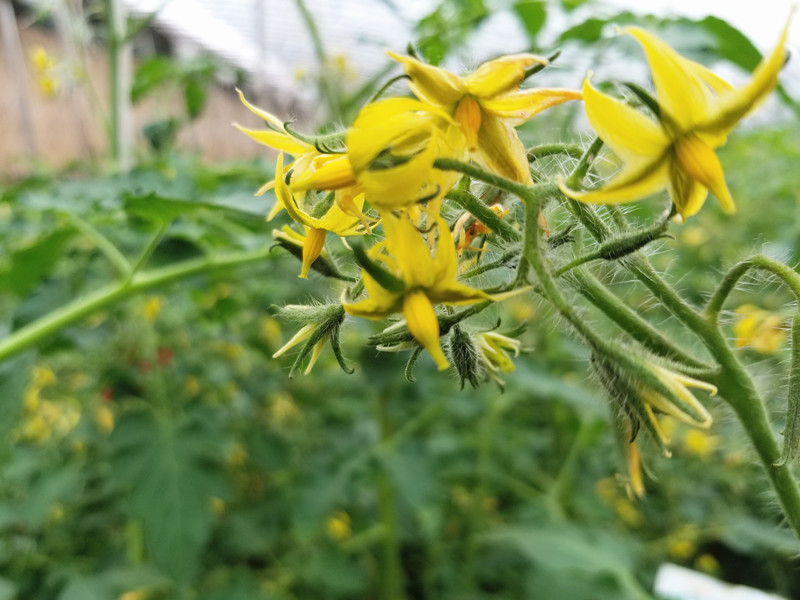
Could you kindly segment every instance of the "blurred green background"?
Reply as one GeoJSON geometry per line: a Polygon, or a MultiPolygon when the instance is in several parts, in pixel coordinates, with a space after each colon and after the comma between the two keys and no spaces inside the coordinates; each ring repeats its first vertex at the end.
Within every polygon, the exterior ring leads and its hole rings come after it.
{"type": "MultiPolygon", "coordinates": [[[[272,316],[271,306],[339,296],[340,288],[317,275],[299,281],[297,260],[279,248],[269,252],[272,225],[262,219],[273,199],[252,197],[274,168],[270,157],[212,162],[182,145],[176,132],[204,114],[204,96],[219,90],[213,61],[188,63],[159,54],[140,60],[133,90],[152,93],[168,82],[180,115],[147,123],[131,169],[121,172],[105,151],[60,170],[36,160],[5,176],[0,204],[0,331],[6,335],[114,281],[116,264],[102,248],[105,239],[134,261],[155,240],[146,268],[154,273],[210,256],[264,251],[264,259],[233,268],[207,269],[100,308],[0,365],[0,491],[0,600],[82,600],[475,599],[649,599],[657,566],[670,562],[793,598],[800,597],[799,543],[781,524],[780,513],[739,427],[722,402],[712,398],[713,428],[707,432],[671,427],[673,457],[667,460],[645,445],[648,494],[634,501],[625,489],[625,466],[604,395],[588,374],[588,356],[548,309],[531,297],[516,299],[468,324],[472,330],[491,329],[499,316],[505,329],[527,324],[515,372],[504,374],[505,392],[493,385],[462,389],[455,377],[439,374],[427,357],[418,363],[413,384],[404,378],[405,357],[364,347],[372,324],[348,319],[342,331],[345,353],[355,367],[354,375],[344,374],[327,348],[309,376],[286,377],[293,357],[270,358],[296,331],[272,316]]],[[[739,213],[726,218],[713,202],[688,224],[670,228],[675,238],[651,246],[652,259],[691,301],[702,302],[726,268],[757,250],[797,265],[800,236],[800,130],[792,97],[781,92],[767,119],[734,134],[720,154],[739,213]]],[[[418,22],[414,40],[427,58],[441,61],[469,45],[485,20],[501,9],[518,20],[531,48],[545,52],[559,45],[571,69],[574,56],[620,52],[609,24],[638,22],[663,34],[691,57],[725,65],[740,78],[758,62],[758,50],[719,17],[699,21],[592,10],[592,2],[515,2],[499,7],[483,0],[443,0],[418,22]],[[545,24],[565,32],[540,41],[545,24]]],[[[784,341],[790,296],[771,280],[751,278],[729,304],[725,327],[733,340],[742,305],[753,304],[773,317],[765,334],[774,342],[739,349],[767,397],[777,432],[784,419],[788,349],[784,341]]],[[[350,86],[322,70],[317,83],[327,123],[346,122],[387,76],[350,86]]],[[[531,143],[587,137],[577,109],[565,107],[523,129],[531,143]]],[[[643,291],[621,280],[627,301],[667,329],[669,316],[649,309],[643,291]]],[[[657,202],[627,209],[643,219],[656,212],[657,202]]],[[[106,30],[97,4],[98,51],[106,30]]],[[[46,28],[50,14],[43,11],[33,21],[46,28]]],[[[583,71],[569,75],[578,86],[583,71]]]]}

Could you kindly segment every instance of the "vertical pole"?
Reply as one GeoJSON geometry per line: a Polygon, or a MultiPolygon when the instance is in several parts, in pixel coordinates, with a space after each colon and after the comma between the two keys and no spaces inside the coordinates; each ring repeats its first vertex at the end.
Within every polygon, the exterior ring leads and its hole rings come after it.
{"type": "Polygon", "coordinates": [[[28,97],[28,92],[22,48],[13,8],[10,0],[0,0],[0,35],[2,35],[4,53],[7,57],[8,68],[14,84],[10,86],[10,92],[14,95],[19,115],[20,130],[27,155],[31,158],[35,157],[37,153],[35,138],[34,120],[31,111],[31,104],[28,97]]]}
{"type": "Polygon", "coordinates": [[[130,93],[132,78],[132,49],[127,38],[126,11],[122,0],[106,0],[109,37],[111,108],[110,140],[113,155],[118,171],[125,172],[131,168],[132,126],[132,114],[130,102],[130,93]]]}

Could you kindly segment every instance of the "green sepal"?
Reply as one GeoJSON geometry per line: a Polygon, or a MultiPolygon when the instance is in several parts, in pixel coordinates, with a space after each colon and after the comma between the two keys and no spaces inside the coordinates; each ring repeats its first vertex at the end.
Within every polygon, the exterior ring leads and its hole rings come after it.
{"type": "Polygon", "coordinates": [[[470,335],[463,331],[464,330],[456,324],[449,339],[449,344],[451,360],[460,379],[462,391],[467,380],[474,389],[478,388],[482,379],[479,358],[479,351],[470,335]]]}
{"type": "Polygon", "coordinates": [[[422,346],[417,346],[412,353],[407,362],[404,370],[404,374],[407,381],[411,383],[416,383],[416,379],[413,375],[413,371],[420,356],[423,350],[422,346]]]}
{"type": "Polygon", "coordinates": [[[524,80],[537,73],[543,70],[555,61],[561,54],[561,50],[557,49],[547,57],[548,64],[537,63],[525,71],[523,79],[524,80]]]}
{"type": "Polygon", "coordinates": [[[639,250],[648,244],[658,239],[671,236],[665,233],[669,223],[665,220],[650,228],[636,231],[603,242],[597,252],[597,256],[605,260],[616,260],[639,250]]]}
{"type": "Polygon", "coordinates": [[[642,424],[648,432],[651,438],[665,455],[669,456],[670,452],[653,425],[646,409],[646,403],[636,389],[630,376],[619,370],[617,366],[610,361],[602,358],[595,352],[591,358],[591,365],[600,382],[605,389],[609,397],[618,407],[631,426],[631,436],[629,443],[635,441],[642,424]]]}
{"type": "Polygon", "coordinates": [[[306,341],[295,359],[290,370],[288,377],[293,378],[296,372],[301,369],[306,358],[312,351],[315,345],[327,336],[331,342],[337,360],[344,371],[349,374],[353,372],[344,362],[338,340],[338,331],[344,319],[345,312],[341,304],[337,310],[333,311],[329,314],[328,318],[321,322],[317,328],[306,341]],[[335,347],[333,343],[334,336],[336,340],[335,347]]]}
{"type": "MultiPolygon", "coordinates": [[[[311,269],[326,277],[329,277],[349,282],[355,282],[356,278],[342,273],[330,259],[325,254],[321,254],[311,263],[311,269]]],[[[277,246],[282,248],[287,251],[302,262],[302,246],[293,243],[289,240],[284,238],[278,237],[273,234],[274,240],[273,248],[277,246]]]]}
{"type": "Polygon", "coordinates": [[[358,263],[378,284],[389,292],[398,293],[405,291],[405,285],[403,281],[396,277],[376,262],[370,259],[361,239],[359,238],[348,238],[348,244],[353,251],[355,258],[358,263]]]}

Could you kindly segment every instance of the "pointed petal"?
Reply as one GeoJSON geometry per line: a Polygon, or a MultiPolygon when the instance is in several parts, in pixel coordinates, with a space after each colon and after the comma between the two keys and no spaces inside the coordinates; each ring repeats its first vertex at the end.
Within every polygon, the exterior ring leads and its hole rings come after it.
{"type": "Polygon", "coordinates": [[[325,336],[316,343],[312,349],[312,352],[310,357],[309,362],[304,372],[305,376],[309,374],[316,363],[321,353],[324,348],[327,341],[327,336],[325,336]]]}
{"type": "Polygon", "coordinates": [[[515,130],[509,125],[500,119],[486,113],[482,122],[482,126],[478,134],[478,151],[473,155],[477,162],[493,173],[520,183],[531,185],[532,181],[526,151],[515,130]]]}
{"type": "Polygon", "coordinates": [[[684,58],[664,42],[643,29],[636,27],[627,27],[622,32],[632,35],[642,45],[648,60],[658,99],[662,109],[677,123],[681,130],[688,130],[706,118],[713,96],[706,82],[696,74],[697,70],[688,59],[684,58]]]}
{"type": "Polygon", "coordinates": [[[407,287],[431,287],[436,279],[434,260],[422,235],[405,214],[397,215],[388,212],[384,217],[383,224],[386,235],[386,250],[396,259],[402,274],[402,278],[407,287]]]}
{"type": "Polygon", "coordinates": [[[465,88],[461,78],[442,68],[424,63],[412,57],[399,55],[388,51],[389,56],[400,63],[406,73],[410,78],[410,86],[412,93],[420,99],[436,106],[448,106],[458,101],[465,94],[465,88]]]}
{"type": "Polygon", "coordinates": [[[702,207],[708,195],[708,189],[683,171],[675,161],[670,162],[668,192],[670,197],[683,222],[689,217],[697,213],[702,207]]]}
{"type": "Polygon", "coordinates": [[[309,152],[316,151],[314,147],[287,134],[269,130],[254,130],[243,127],[236,123],[232,124],[240,131],[260,143],[274,149],[285,152],[291,155],[296,156],[309,152]]]}
{"type": "Polygon", "coordinates": [[[563,89],[526,89],[506,94],[490,99],[482,99],[480,103],[482,108],[487,112],[498,118],[502,118],[510,125],[514,127],[518,126],[544,110],[570,100],[579,100],[583,97],[580,91],[563,89]]]}
{"type": "Polygon", "coordinates": [[[302,264],[300,278],[307,279],[309,270],[312,264],[319,256],[322,252],[326,236],[326,230],[308,227],[306,231],[306,236],[302,251],[302,264]]]}
{"type": "Polygon", "coordinates": [[[563,180],[559,180],[559,189],[567,196],[575,200],[588,203],[613,204],[630,202],[647,197],[666,187],[668,179],[668,165],[670,161],[664,156],[660,160],[650,163],[633,165],[629,165],[624,168],[604,186],[598,189],[581,192],[571,190],[565,186],[563,180]]]}
{"type": "Polygon", "coordinates": [[[476,100],[470,96],[465,96],[457,105],[454,115],[455,120],[458,122],[465,136],[469,150],[474,151],[477,147],[477,135],[480,128],[482,119],[481,114],[481,108],[476,100]]]}
{"type": "Polygon", "coordinates": [[[399,311],[402,306],[403,295],[391,293],[383,288],[366,272],[362,271],[362,276],[368,297],[358,302],[352,303],[343,302],[343,308],[349,315],[375,320],[379,320],[399,311]]]}
{"type": "Polygon", "coordinates": [[[291,182],[291,190],[300,191],[312,189],[327,190],[334,190],[355,185],[356,181],[351,164],[347,155],[340,156],[336,155],[322,155],[316,158],[325,158],[314,162],[318,165],[313,172],[309,171],[291,182]]]}
{"type": "Polygon", "coordinates": [[[491,299],[491,296],[482,291],[470,287],[453,280],[447,282],[439,282],[432,288],[428,290],[431,301],[438,303],[445,303],[451,305],[466,305],[485,300],[491,299]]]}
{"type": "Polygon", "coordinates": [[[438,320],[433,306],[423,290],[418,289],[408,292],[405,296],[403,302],[403,312],[410,332],[421,345],[427,349],[436,363],[439,370],[443,370],[449,368],[449,363],[442,350],[440,343],[440,330],[438,320]]]}
{"type": "Polygon", "coordinates": [[[617,99],[603,93],[591,85],[591,73],[588,73],[583,85],[583,96],[587,116],[592,127],[605,144],[627,163],[639,159],[650,159],[662,156],[670,143],[661,125],[641,112],[617,99]]]}
{"type": "Polygon", "coordinates": [[[493,97],[518,87],[523,80],[527,69],[537,64],[549,64],[546,58],[530,54],[507,55],[484,63],[472,73],[465,78],[466,87],[469,94],[481,99],[493,97]]]}
{"type": "Polygon", "coordinates": [[[721,164],[714,150],[698,137],[690,134],[681,138],[675,145],[675,161],[681,170],[708,189],[716,196],[724,211],[729,214],[735,212],[735,206],[725,181],[724,174],[721,164]]]}
{"type": "Polygon", "coordinates": [[[317,329],[318,325],[315,323],[309,323],[304,326],[283,346],[273,354],[272,358],[277,358],[294,346],[310,337],[313,332],[317,329]]]}
{"type": "Polygon", "coordinates": [[[777,44],[770,54],[759,64],[750,80],[746,85],[722,95],[713,107],[713,111],[704,122],[700,123],[697,128],[700,131],[710,131],[721,130],[726,132],[733,128],[743,117],[759,105],[774,88],[777,84],[779,73],[785,63],[786,55],[786,43],[788,32],[789,22],[787,22],[777,44]]]}
{"type": "Polygon", "coordinates": [[[283,130],[283,122],[278,118],[270,113],[259,108],[249,103],[245,98],[243,93],[237,88],[236,91],[243,104],[252,112],[267,122],[272,127],[281,131],[283,130]]]}

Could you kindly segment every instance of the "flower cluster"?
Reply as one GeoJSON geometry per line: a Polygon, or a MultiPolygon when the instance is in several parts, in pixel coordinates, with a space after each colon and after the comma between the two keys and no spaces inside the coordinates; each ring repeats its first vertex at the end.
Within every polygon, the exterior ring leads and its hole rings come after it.
{"type": "MultiPolygon", "coordinates": [[[[730,130],[774,88],[783,62],[786,31],[746,85],[736,89],[703,66],[681,56],[663,42],[642,29],[630,27],[622,31],[636,39],[644,49],[655,86],[655,97],[636,84],[627,84],[632,98],[616,98],[595,88],[587,75],[582,90],[529,88],[525,80],[548,65],[548,59],[531,54],[508,55],[486,62],[464,77],[410,56],[388,53],[403,69],[411,95],[376,99],[365,106],[346,131],[322,136],[302,135],[270,113],[251,105],[239,91],[242,102],[266,123],[267,129],[238,128],[256,141],[278,151],[275,179],[258,190],[258,195],[273,188],[277,200],[267,220],[284,210],[297,225],[274,232],[277,241],[301,258],[300,277],[306,278],[311,269],[357,284],[342,294],[340,305],[348,315],[378,320],[397,314],[405,318],[399,334],[392,328],[374,344],[384,349],[415,344],[426,349],[441,370],[451,365],[439,338],[459,322],[452,308],[437,313],[437,306],[473,305],[494,300],[527,285],[527,265],[518,244],[516,261],[522,263],[512,284],[481,290],[458,280],[477,265],[489,241],[502,225],[506,241],[523,237],[506,216],[515,201],[500,194],[473,194],[470,166],[484,182],[500,181],[531,190],[535,185],[528,154],[515,128],[545,110],[568,101],[583,100],[589,122],[602,141],[625,163],[621,171],[599,189],[581,190],[580,178],[559,178],[552,194],[586,203],[617,203],[635,201],[666,189],[679,220],[697,213],[710,190],[728,213],[735,209],[715,149],[723,144],[730,130]],[[361,270],[360,277],[341,272],[325,250],[330,233],[342,240],[361,270]]],[[[632,245],[622,239],[623,251],[597,255],[607,260],[619,258],[660,236],[664,228],[632,245]]],[[[309,323],[302,330],[307,339],[320,324],[309,323]]],[[[486,339],[474,334],[468,341],[486,348],[486,339]]],[[[537,212],[539,228],[549,235],[545,218],[537,212]]],[[[316,335],[315,357],[326,336],[316,335]]]]}
{"type": "Polygon", "coordinates": [[[486,63],[464,78],[407,56],[391,55],[404,69],[415,98],[397,97],[378,100],[365,106],[346,133],[316,138],[299,135],[272,115],[252,105],[239,93],[246,106],[265,121],[269,128],[259,131],[236,126],[255,140],[279,151],[275,179],[259,189],[259,194],[274,188],[277,201],[267,219],[284,210],[304,231],[285,228],[276,237],[294,242],[302,259],[300,277],[305,278],[323,251],[328,232],[349,239],[354,250],[362,248],[356,237],[382,232],[386,239],[355,255],[362,267],[361,286],[366,290],[366,298],[342,299],[347,314],[378,320],[400,312],[413,339],[427,349],[440,369],[450,366],[442,348],[436,305],[466,305],[499,297],[457,281],[458,256],[450,225],[443,216],[443,200],[460,178],[456,172],[435,168],[435,160],[445,158],[463,161],[472,159],[489,172],[524,185],[533,184],[526,151],[514,128],[551,106],[582,98],[579,90],[520,88],[531,67],[547,65],[545,58],[527,54],[503,57],[486,63]],[[290,154],[294,160],[286,161],[283,154],[290,154]]]}

